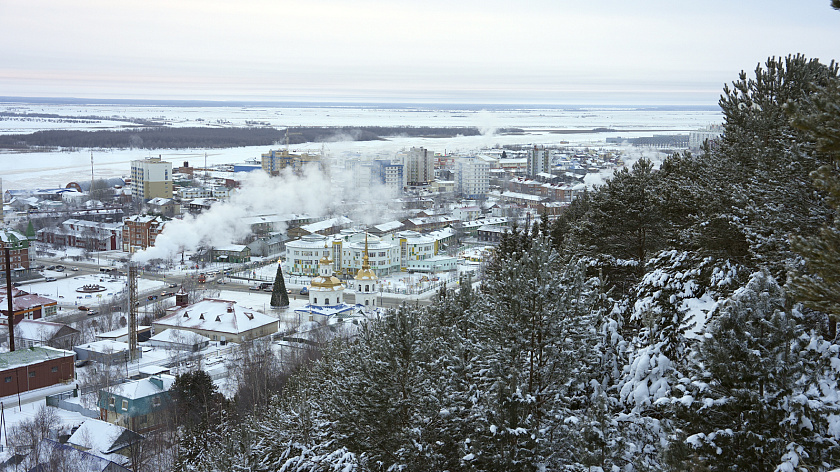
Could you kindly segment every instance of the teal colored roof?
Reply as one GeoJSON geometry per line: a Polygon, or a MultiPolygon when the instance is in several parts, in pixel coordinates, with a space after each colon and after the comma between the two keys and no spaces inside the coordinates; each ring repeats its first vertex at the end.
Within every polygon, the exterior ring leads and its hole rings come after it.
{"type": "Polygon", "coordinates": [[[73,352],[48,347],[38,346],[14,351],[10,352],[0,353],[0,369],[4,370],[17,367],[40,363],[48,360],[66,357],[71,357],[75,355],[73,352]]]}

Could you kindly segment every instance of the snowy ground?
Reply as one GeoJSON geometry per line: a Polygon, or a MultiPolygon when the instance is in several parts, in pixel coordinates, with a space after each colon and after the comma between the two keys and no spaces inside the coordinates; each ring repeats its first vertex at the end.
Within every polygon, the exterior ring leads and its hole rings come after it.
{"type": "MultiPolygon", "coordinates": [[[[27,283],[19,287],[23,290],[57,300],[62,307],[77,306],[81,305],[92,306],[109,302],[123,291],[126,285],[126,278],[95,275],[78,275],[71,271],[60,272],[45,270],[43,272],[46,277],[55,277],[56,281],[43,281],[27,283]],[[98,285],[105,288],[104,291],[93,293],[81,293],[76,290],[86,285],[98,285]]],[[[140,278],[138,282],[138,291],[157,289],[162,289],[166,287],[164,283],[140,278]]]]}

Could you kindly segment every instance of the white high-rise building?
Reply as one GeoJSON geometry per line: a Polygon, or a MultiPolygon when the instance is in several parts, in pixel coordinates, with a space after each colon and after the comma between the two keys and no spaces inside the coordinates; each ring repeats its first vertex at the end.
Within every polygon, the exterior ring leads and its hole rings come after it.
{"type": "Polygon", "coordinates": [[[456,192],[465,198],[472,199],[481,199],[485,197],[489,188],[490,163],[480,157],[464,157],[456,159],[454,167],[456,192]]]}
{"type": "Polygon", "coordinates": [[[155,197],[166,198],[173,198],[172,165],[169,161],[164,161],[159,157],[151,157],[140,160],[135,160],[131,162],[131,183],[132,197],[137,200],[147,201],[155,197]]]}

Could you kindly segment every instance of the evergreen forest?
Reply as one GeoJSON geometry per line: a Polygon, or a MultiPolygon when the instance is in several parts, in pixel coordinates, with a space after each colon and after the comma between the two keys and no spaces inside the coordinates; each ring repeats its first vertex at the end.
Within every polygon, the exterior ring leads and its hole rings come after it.
{"type": "Polygon", "coordinates": [[[724,134],[701,152],[673,154],[658,166],[642,158],[575,202],[557,219],[510,230],[501,242],[480,283],[464,280],[441,291],[431,307],[403,306],[361,326],[355,337],[333,342],[244,409],[206,393],[197,414],[182,422],[176,471],[778,471],[826,471],[840,466],[840,347],[836,327],[840,313],[840,80],[837,66],[797,55],[770,59],[724,87],[719,103],[724,117],[724,134]]]}

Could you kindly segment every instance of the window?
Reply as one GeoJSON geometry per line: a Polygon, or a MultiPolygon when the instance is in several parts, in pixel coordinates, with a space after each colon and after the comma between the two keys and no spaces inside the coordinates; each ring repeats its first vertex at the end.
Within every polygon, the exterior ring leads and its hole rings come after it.
{"type": "Polygon", "coordinates": [[[116,403],[115,397],[110,397],[109,400],[109,405],[110,407],[114,407],[116,403]]]}
{"type": "Polygon", "coordinates": [[[51,369],[51,372],[56,373],[54,372],[58,372],[58,368],[57,366],[53,366],[51,369]]]}
{"type": "Polygon", "coordinates": [[[326,298],[324,302],[325,305],[329,305],[329,298],[326,298]]]}
{"type": "Polygon", "coordinates": [[[152,406],[154,407],[158,407],[161,405],[161,401],[159,397],[154,397],[152,401],[152,406]]]}
{"type": "Polygon", "coordinates": [[[123,410],[128,410],[128,401],[124,399],[121,403],[121,406],[123,410]]]}
{"type": "Polygon", "coordinates": [[[33,370],[32,372],[29,372],[29,376],[30,378],[34,378],[36,374],[33,370]]]}
{"type": "Polygon", "coordinates": [[[5,381],[6,383],[10,383],[12,381],[12,377],[11,376],[7,376],[6,378],[5,376],[5,381]]]}

